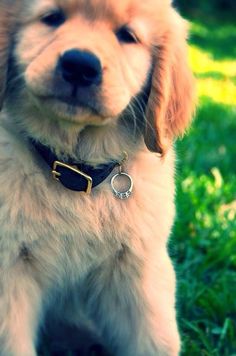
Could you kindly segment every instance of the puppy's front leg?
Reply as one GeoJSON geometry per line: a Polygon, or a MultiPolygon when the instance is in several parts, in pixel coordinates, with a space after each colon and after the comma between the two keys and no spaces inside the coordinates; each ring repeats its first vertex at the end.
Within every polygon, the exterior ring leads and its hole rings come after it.
{"type": "Polygon", "coordinates": [[[178,332],[176,323],[174,303],[175,297],[175,283],[174,272],[168,256],[164,251],[161,258],[164,260],[159,262],[159,266],[147,264],[148,261],[143,261],[135,256],[129,250],[124,250],[122,254],[108,261],[91,273],[86,281],[84,300],[88,313],[102,333],[105,342],[112,355],[119,356],[176,356],[179,354],[180,344],[178,332]]]}
{"type": "Polygon", "coordinates": [[[1,270],[0,279],[0,356],[36,356],[35,345],[36,333],[38,325],[38,319],[41,303],[41,294],[38,286],[28,273],[30,272],[21,266],[16,266],[10,270],[1,270]]]}

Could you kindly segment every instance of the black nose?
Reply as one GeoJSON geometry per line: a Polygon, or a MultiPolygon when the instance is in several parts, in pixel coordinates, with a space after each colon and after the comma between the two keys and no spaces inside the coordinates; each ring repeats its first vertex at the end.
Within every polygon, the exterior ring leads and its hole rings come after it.
{"type": "Polygon", "coordinates": [[[71,50],[67,51],[60,57],[59,62],[59,69],[61,72],[63,79],[75,86],[90,86],[94,84],[97,85],[101,84],[102,76],[102,69],[100,60],[96,56],[91,53],[84,51],[80,51],[76,49],[71,50]]]}

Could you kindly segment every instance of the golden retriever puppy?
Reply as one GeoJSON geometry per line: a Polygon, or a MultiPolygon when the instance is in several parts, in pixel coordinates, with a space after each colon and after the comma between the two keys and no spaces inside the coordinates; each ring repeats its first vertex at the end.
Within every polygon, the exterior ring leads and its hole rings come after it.
{"type": "Polygon", "coordinates": [[[194,104],[193,79],[187,64],[186,47],[186,24],[173,8],[170,0],[0,0],[0,83],[1,87],[0,174],[0,356],[35,356],[37,348],[39,329],[43,325],[46,311],[53,307],[55,315],[59,315],[71,325],[79,326],[84,319],[91,329],[95,330],[111,354],[119,356],[179,355],[180,345],[175,309],[175,275],[166,247],[175,214],[174,203],[174,155],[172,145],[174,137],[183,133],[190,120],[194,104]]]}

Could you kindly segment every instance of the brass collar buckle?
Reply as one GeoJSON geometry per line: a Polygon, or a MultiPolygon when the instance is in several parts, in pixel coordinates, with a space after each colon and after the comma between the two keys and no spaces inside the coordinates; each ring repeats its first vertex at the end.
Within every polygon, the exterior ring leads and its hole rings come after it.
{"type": "Polygon", "coordinates": [[[72,166],[59,161],[54,161],[53,164],[52,175],[55,180],[60,181],[60,179],[59,177],[63,174],[57,171],[57,167],[62,167],[68,169],[77,174],[81,176],[87,180],[87,187],[85,191],[86,194],[90,194],[91,193],[93,181],[91,177],[78,169],[76,166],[72,166]]]}

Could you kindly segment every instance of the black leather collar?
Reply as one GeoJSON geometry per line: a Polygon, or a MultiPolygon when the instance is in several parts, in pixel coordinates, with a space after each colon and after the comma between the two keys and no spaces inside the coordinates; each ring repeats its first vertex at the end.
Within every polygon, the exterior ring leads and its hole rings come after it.
{"type": "Polygon", "coordinates": [[[84,163],[77,163],[70,159],[66,162],[60,161],[50,148],[30,138],[30,141],[34,148],[49,166],[51,169],[53,177],[58,181],[64,186],[69,189],[75,191],[83,191],[87,193],[91,193],[91,189],[95,187],[104,181],[110,174],[117,165],[119,165],[120,162],[114,161],[104,164],[99,165],[95,167],[88,165],[84,163]]]}

